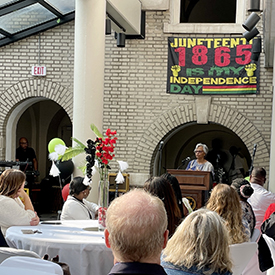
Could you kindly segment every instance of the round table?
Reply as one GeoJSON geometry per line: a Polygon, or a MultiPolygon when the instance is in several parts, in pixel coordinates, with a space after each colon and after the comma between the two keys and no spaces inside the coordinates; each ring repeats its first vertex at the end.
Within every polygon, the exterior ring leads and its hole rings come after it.
{"type": "Polygon", "coordinates": [[[42,257],[47,253],[51,259],[52,258],[59,254],[59,261],[67,263],[70,267],[71,275],[104,275],[108,274],[113,265],[113,255],[111,250],[105,246],[104,233],[97,230],[98,224],[97,220],[80,220],[60,221],[56,221],[41,222],[38,226],[13,226],[9,228],[6,233],[6,239],[9,246],[21,249],[30,250],[35,252],[42,257]]]}
{"type": "Polygon", "coordinates": [[[29,275],[33,274],[38,275],[57,275],[53,273],[52,273],[35,270],[35,272],[33,269],[29,269],[18,267],[11,267],[1,266],[0,264],[0,274],[3,275],[19,275],[17,274],[24,275],[29,275]]]}

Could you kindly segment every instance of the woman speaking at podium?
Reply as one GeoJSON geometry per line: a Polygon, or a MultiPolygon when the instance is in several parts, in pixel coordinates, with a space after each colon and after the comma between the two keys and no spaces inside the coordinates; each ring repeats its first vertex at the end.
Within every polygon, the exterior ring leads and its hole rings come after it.
{"type": "Polygon", "coordinates": [[[196,146],[194,151],[196,158],[195,160],[191,160],[188,164],[186,170],[199,171],[211,171],[214,176],[214,168],[212,164],[205,159],[205,157],[208,152],[208,148],[205,144],[199,143],[196,146]]]}

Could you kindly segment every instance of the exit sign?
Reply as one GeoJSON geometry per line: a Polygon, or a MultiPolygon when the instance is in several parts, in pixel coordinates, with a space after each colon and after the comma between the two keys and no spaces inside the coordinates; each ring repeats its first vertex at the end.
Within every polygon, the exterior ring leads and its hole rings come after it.
{"type": "Polygon", "coordinates": [[[32,75],[35,76],[45,76],[46,74],[46,66],[32,66],[32,75]]]}

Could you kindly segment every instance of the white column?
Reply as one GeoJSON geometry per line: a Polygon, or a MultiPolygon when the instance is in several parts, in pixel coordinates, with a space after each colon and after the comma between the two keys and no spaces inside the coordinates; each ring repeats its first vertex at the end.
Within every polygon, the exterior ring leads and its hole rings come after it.
{"type": "MultiPolygon", "coordinates": [[[[97,126],[99,130],[102,130],[103,116],[103,101],[104,79],[104,66],[105,44],[105,28],[106,4],[106,0],[75,0],[75,46],[74,69],[74,87],[73,120],[73,136],[85,144],[88,138],[94,139],[95,137],[90,128],[90,124],[93,123],[97,126]]],[[[91,200],[96,201],[97,194],[96,181],[95,178],[91,195],[91,200]]],[[[80,162],[86,158],[84,154],[74,159],[75,167],[80,166],[80,162]]],[[[77,168],[74,175],[83,175],[77,168]]]]}
{"type": "Polygon", "coordinates": [[[271,131],[270,151],[270,158],[269,177],[269,185],[268,189],[274,193],[275,193],[275,99],[274,95],[275,89],[275,47],[274,45],[273,73],[273,88],[272,86],[273,96],[272,114],[271,131]]]}

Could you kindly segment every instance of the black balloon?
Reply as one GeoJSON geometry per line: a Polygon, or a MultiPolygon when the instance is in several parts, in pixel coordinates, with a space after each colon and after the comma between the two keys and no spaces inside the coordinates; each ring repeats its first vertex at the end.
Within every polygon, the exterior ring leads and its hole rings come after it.
{"type": "Polygon", "coordinates": [[[73,173],[74,169],[74,164],[72,160],[67,160],[69,161],[57,161],[56,165],[58,168],[60,172],[60,178],[65,180],[73,173]]]}

